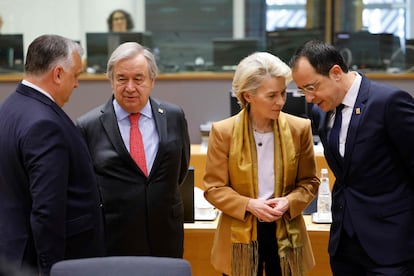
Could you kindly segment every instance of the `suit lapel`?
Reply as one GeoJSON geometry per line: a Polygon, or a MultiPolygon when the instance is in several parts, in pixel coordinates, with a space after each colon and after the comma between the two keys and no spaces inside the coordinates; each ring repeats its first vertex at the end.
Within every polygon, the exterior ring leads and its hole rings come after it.
{"type": "Polygon", "coordinates": [[[328,122],[330,119],[332,112],[327,112],[329,113],[324,113],[323,128],[324,136],[323,134],[324,144],[324,150],[326,159],[329,161],[329,164],[334,164],[332,169],[335,171],[335,174],[338,179],[338,176],[343,174],[343,164],[340,163],[340,160],[337,159],[340,157],[335,157],[339,155],[339,153],[333,153],[331,150],[331,146],[330,148],[327,134],[328,136],[328,122]]]}
{"type": "Polygon", "coordinates": [[[327,122],[329,118],[329,114],[331,113],[325,113],[321,111],[319,114],[320,114],[320,118],[319,122],[318,131],[320,136],[321,142],[325,145],[327,145],[327,122]]]}
{"type": "Polygon", "coordinates": [[[162,105],[155,99],[150,98],[152,113],[154,117],[155,122],[159,137],[159,145],[157,153],[154,161],[152,170],[156,170],[157,168],[160,164],[161,160],[160,156],[163,156],[165,148],[164,145],[166,143],[167,139],[167,130],[166,111],[162,105]]]}
{"type": "Polygon", "coordinates": [[[337,178],[343,173],[343,168],[342,164],[338,164],[338,160],[334,156],[334,154],[330,151],[330,147],[328,145],[328,139],[327,135],[328,133],[327,129],[328,123],[330,116],[330,112],[326,113],[322,111],[319,107],[315,105],[313,108],[314,108],[313,114],[313,119],[316,123],[317,121],[318,133],[319,135],[322,143],[324,147],[324,153],[325,157],[328,162],[329,165],[332,170],[337,178]]]}
{"type": "Polygon", "coordinates": [[[349,166],[352,155],[353,149],[358,132],[360,123],[363,117],[365,109],[366,102],[368,99],[369,90],[370,82],[366,77],[362,75],[362,79],[361,84],[355,104],[352,113],[347,135],[344,158],[344,171],[346,171],[349,166]]]}
{"type": "Polygon", "coordinates": [[[117,120],[113,106],[112,102],[114,97],[111,97],[109,101],[104,105],[102,111],[101,109],[102,114],[100,120],[107,135],[110,141],[118,153],[125,159],[130,159],[134,162],[129,153],[123,142],[122,137],[119,130],[117,120]]]}

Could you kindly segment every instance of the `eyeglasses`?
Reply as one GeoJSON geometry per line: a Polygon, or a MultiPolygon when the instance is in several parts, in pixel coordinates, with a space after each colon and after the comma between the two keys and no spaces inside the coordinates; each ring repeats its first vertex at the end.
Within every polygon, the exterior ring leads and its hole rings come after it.
{"type": "Polygon", "coordinates": [[[305,85],[304,87],[298,88],[298,92],[304,95],[308,94],[309,95],[313,95],[319,87],[320,83],[320,80],[318,80],[311,84],[305,85]]]}

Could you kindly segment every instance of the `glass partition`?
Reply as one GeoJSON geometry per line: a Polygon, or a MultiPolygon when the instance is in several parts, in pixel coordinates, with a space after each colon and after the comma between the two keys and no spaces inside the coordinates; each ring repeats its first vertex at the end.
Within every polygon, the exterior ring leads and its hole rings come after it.
{"type": "MultiPolygon", "coordinates": [[[[136,25],[132,32],[142,33],[146,32],[152,35],[152,48],[162,72],[205,71],[218,71],[214,59],[214,41],[218,39],[233,39],[241,44],[247,39],[258,40],[257,50],[268,50],[280,56],[286,61],[296,48],[310,35],[330,42],[339,47],[352,68],[370,71],[401,72],[412,71],[414,64],[414,26],[413,22],[414,2],[407,0],[222,0],[156,0],[121,0],[117,1],[103,0],[81,0],[61,1],[47,0],[37,1],[35,5],[25,9],[20,8],[27,6],[29,0],[15,0],[15,5],[11,5],[9,0],[0,0],[0,9],[4,24],[1,30],[2,34],[23,34],[24,51],[35,37],[44,33],[53,33],[63,35],[79,41],[86,50],[86,33],[107,32],[107,16],[115,9],[123,9],[129,11],[136,25]],[[299,34],[300,38],[296,35],[290,36],[293,32],[299,34]]],[[[234,51],[234,58],[239,59],[243,58],[234,51]]]]}
{"type": "Polygon", "coordinates": [[[384,71],[392,73],[411,71],[413,70],[411,43],[410,36],[410,29],[407,23],[411,13],[409,4],[407,0],[358,0],[354,1],[340,0],[335,0],[333,11],[334,25],[333,42],[342,52],[351,68],[366,71],[384,71]]]}
{"type": "Polygon", "coordinates": [[[87,71],[90,73],[105,73],[107,68],[107,62],[112,52],[121,44],[125,42],[137,42],[146,47],[151,48],[152,46],[152,39],[150,33],[134,32],[96,32],[98,33],[92,32],[93,33],[88,32],[86,35],[87,65],[87,71]]]}
{"type": "Polygon", "coordinates": [[[24,61],[23,52],[23,34],[0,34],[0,73],[4,73],[23,72],[23,59],[24,61]]]}
{"type": "Polygon", "coordinates": [[[159,67],[161,71],[168,72],[191,71],[198,71],[211,70],[213,67],[213,39],[219,37],[233,37],[233,0],[218,0],[214,1],[196,0],[187,0],[171,1],[167,0],[149,1],[147,0],[145,4],[146,16],[146,27],[153,35],[153,40],[154,50],[159,60],[159,67]]]}

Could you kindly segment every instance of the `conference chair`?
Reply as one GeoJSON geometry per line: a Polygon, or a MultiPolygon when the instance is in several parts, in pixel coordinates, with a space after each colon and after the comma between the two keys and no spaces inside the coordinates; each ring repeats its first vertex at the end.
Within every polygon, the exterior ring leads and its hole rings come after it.
{"type": "Polygon", "coordinates": [[[162,257],[136,256],[113,256],[111,257],[102,257],[66,260],[55,263],[52,267],[50,276],[93,276],[97,275],[102,276],[191,276],[191,267],[189,262],[183,259],[162,257]]]}

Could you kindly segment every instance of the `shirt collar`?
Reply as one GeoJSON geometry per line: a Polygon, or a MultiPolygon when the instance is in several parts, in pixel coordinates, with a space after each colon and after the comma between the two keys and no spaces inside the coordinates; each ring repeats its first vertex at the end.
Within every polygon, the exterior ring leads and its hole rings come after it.
{"type": "Polygon", "coordinates": [[[362,79],[362,77],[356,72],[351,72],[351,73],[355,74],[355,78],[350,88],[345,95],[345,96],[342,102],[345,106],[354,108],[353,107],[355,104],[358,94],[359,89],[362,79]]]}
{"type": "Polygon", "coordinates": [[[54,102],[55,102],[55,101],[50,94],[41,88],[34,84],[26,80],[22,80],[21,84],[22,83],[24,85],[32,88],[43,94],[49,98],[54,102]]]}
{"type": "MultiPolygon", "coordinates": [[[[128,117],[130,113],[124,110],[119,104],[115,98],[113,100],[113,104],[116,116],[118,121],[120,121],[128,117]]],[[[152,112],[150,100],[148,100],[146,104],[140,111],[141,115],[142,115],[151,119],[152,117],[152,112]]]]}

